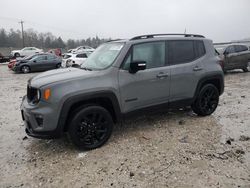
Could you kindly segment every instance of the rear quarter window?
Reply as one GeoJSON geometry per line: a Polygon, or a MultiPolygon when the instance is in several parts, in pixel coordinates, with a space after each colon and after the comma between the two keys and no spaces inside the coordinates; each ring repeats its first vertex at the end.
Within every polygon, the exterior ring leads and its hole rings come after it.
{"type": "Polygon", "coordinates": [[[196,57],[198,58],[204,56],[206,54],[205,45],[204,47],[204,42],[200,40],[201,41],[198,40],[193,42],[196,44],[194,44],[195,46],[196,57]]]}
{"type": "Polygon", "coordinates": [[[170,41],[168,42],[169,54],[169,60],[170,64],[178,64],[187,63],[193,61],[195,58],[196,60],[195,54],[194,41],[190,40],[182,40],[184,41],[179,40],[177,41],[170,41]]]}

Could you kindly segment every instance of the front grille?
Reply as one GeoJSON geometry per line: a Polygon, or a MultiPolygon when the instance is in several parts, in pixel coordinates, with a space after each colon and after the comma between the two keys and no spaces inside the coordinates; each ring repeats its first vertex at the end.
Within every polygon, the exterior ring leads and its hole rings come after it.
{"type": "Polygon", "coordinates": [[[36,88],[34,88],[28,85],[27,88],[27,96],[28,102],[29,102],[33,103],[37,101],[38,98],[37,93],[38,93],[36,88]]]}

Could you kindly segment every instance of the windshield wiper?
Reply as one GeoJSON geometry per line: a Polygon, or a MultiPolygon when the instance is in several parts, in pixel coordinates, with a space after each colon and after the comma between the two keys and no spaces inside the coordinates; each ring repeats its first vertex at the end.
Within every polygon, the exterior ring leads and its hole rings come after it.
{"type": "Polygon", "coordinates": [[[82,67],[80,68],[88,71],[92,71],[92,69],[86,67],[82,67]]]}

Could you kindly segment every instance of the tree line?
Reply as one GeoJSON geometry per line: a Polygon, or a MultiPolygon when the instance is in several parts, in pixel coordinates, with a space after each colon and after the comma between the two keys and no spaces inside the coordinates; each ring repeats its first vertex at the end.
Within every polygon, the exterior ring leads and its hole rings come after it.
{"type": "MultiPolygon", "coordinates": [[[[26,47],[29,46],[41,48],[66,48],[68,49],[75,48],[78,46],[83,46],[85,45],[90,46],[95,48],[106,41],[111,40],[109,39],[101,39],[97,36],[92,38],[83,39],[79,40],[69,39],[67,41],[63,41],[61,37],[57,37],[52,34],[51,32],[43,33],[35,31],[32,29],[28,29],[24,31],[24,43],[26,47]]],[[[0,47],[5,47],[22,48],[23,46],[22,32],[19,30],[10,29],[9,32],[2,28],[0,30],[0,47]]]]}

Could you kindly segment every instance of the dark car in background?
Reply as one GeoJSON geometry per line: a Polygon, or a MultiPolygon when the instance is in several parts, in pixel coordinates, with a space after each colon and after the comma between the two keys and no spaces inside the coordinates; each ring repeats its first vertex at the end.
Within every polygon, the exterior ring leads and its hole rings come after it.
{"type": "Polygon", "coordinates": [[[3,56],[0,52],[0,63],[4,63],[9,61],[9,57],[3,56]]]}
{"type": "Polygon", "coordinates": [[[241,69],[245,72],[248,72],[248,62],[250,62],[250,54],[249,47],[243,44],[230,44],[222,47],[216,47],[217,52],[219,53],[219,57],[220,57],[223,63],[222,68],[223,66],[223,71],[225,72],[229,70],[237,69],[241,69]]]}
{"type": "Polygon", "coordinates": [[[40,54],[36,54],[19,60],[17,60],[12,70],[16,72],[29,73],[29,72],[44,71],[59,68],[61,67],[61,58],[53,54],[49,53],[44,53],[40,54]]]}

